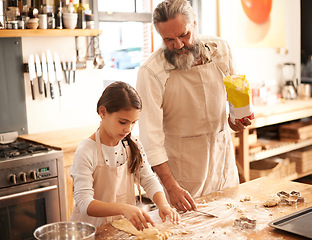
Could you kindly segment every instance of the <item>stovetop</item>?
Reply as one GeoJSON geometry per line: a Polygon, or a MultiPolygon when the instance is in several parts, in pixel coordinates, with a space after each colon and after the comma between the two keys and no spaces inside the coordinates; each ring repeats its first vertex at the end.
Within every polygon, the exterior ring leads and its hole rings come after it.
{"type": "Polygon", "coordinates": [[[13,141],[15,142],[4,144],[0,144],[0,161],[4,161],[8,159],[12,159],[18,157],[26,156],[30,156],[37,153],[47,152],[51,150],[51,149],[45,146],[35,143],[19,140],[13,141]]]}

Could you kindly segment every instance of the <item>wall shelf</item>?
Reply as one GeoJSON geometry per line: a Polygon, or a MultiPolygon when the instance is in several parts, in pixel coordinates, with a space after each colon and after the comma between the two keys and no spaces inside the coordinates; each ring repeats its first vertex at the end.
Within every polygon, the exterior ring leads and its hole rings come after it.
{"type": "MultiPolygon", "coordinates": [[[[249,130],[282,123],[295,120],[299,120],[303,118],[312,117],[312,98],[304,100],[291,100],[282,102],[274,105],[254,106],[255,119],[252,121],[252,125],[247,127],[244,131],[238,132],[239,142],[237,158],[237,163],[243,178],[243,181],[250,181],[250,162],[260,160],[305,147],[312,145],[312,139],[309,139],[302,141],[294,143],[286,143],[278,147],[271,149],[262,151],[254,154],[250,154],[248,140],[249,130]]],[[[304,174],[298,176],[302,177],[304,174]]]]}
{"type": "Polygon", "coordinates": [[[97,36],[102,34],[102,31],[97,29],[0,29],[0,37],[55,37],[86,36],[97,36]]]}

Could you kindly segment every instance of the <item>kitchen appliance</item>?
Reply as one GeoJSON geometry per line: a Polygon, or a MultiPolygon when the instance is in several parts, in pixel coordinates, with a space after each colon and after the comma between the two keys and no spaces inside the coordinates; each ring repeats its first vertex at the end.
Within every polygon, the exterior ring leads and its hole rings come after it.
{"type": "Polygon", "coordinates": [[[96,227],[91,224],[83,222],[58,222],[56,223],[48,224],[40,227],[35,230],[34,235],[36,239],[41,240],[52,239],[73,240],[82,239],[87,240],[91,240],[95,239],[95,237],[96,227]]]}
{"type": "Polygon", "coordinates": [[[50,223],[66,220],[65,189],[63,158],[63,152],[43,145],[19,138],[14,138],[17,134],[8,133],[0,134],[0,233],[0,240],[5,239],[23,240],[32,239],[34,230],[40,226],[50,223]]]}
{"type": "Polygon", "coordinates": [[[311,85],[309,84],[302,84],[302,83],[298,85],[297,89],[298,97],[301,99],[307,99],[311,97],[311,85]]]}
{"type": "Polygon", "coordinates": [[[296,73],[296,68],[295,63],[284,63],[282,70],[284,79],[285,81],[285,85],[283,86],[282,93],[282,97],[285,99],[295,99],[297,96],[296,87],[297,89],[298,84],[295,79],[296,73]]]}

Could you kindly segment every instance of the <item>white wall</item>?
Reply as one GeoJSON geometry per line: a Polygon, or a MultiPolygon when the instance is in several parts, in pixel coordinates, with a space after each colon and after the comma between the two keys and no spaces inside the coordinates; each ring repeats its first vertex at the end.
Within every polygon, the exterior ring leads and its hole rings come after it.
{"type": "Polygon", "coordinates": [[[284,62],[294,62],[297,68],[296,77],[300,79],[300,7],[300,1],[294,0],[285,0],[286,8],[286,35],[285,48],[278,49],[274,48],[233,48],[233,52],[236,64],[241,74],[245,74],[251,86],[259,86],[264,84],[270,86],[275,84],[282,86],[284,83],[281,73],[281,67],[284,62]]]}

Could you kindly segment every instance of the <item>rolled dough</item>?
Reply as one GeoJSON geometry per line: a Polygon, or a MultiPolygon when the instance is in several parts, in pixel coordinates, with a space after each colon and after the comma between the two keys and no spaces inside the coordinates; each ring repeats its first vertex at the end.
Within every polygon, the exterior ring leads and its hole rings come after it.
{"type": "Polygon", "coordinates": [[[136,236],[138,240],[164,240],[168,239],[171,234],[172,236],[172,233],[168,230],[160,230],[154,227],[149,224],[149,228],[147,228],[142,231],[138,231],[128,219],[124,218],[118,220],[116,220],[112,222],[112,226],[118,229],[136,236]]]}

